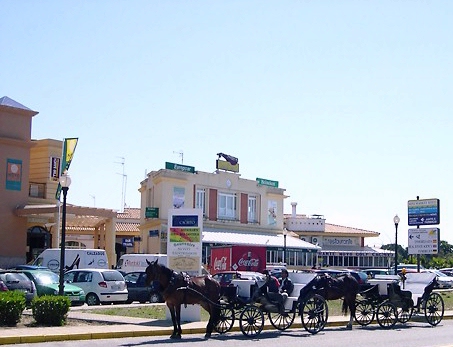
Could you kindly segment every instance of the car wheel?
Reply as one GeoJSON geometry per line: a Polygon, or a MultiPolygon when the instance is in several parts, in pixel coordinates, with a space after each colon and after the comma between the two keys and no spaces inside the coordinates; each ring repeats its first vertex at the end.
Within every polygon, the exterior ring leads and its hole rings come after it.
{"type": "Polygon", "coordinates": [[[161,300],[160,295],[156,293],[152,293],[150,296],[150,300],[149,298],[150,303],[159,303],[161,300]]]}
{"type": "Polygon", "coordinates": [[[100,302],[96,294],[91,293],[86,296],[86,302],[88,306],[100,305],[100,302]]]}
{"type": "Polygon", "coordinates": [[[133,301],[129,299],[124,303],[127,304],[131,304],[133,301]]]}

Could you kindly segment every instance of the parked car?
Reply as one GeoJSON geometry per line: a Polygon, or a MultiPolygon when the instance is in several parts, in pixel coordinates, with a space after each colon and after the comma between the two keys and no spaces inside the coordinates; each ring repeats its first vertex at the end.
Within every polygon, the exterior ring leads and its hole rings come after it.
{"type": "Polygon", "coordinates": [[[0,272],[0,279],[7,288],[7,289],[11,291],[16,290],[20,291],[24,293],[27,306],[30,306],[33,299],[37,296],[37,292],[36,287],[32,280],[31,280],[24,274],[19,272],[4,270],[0,272]]]}
{"type": "MultiPolygon", "coordinates": [[[[37,293],[38,296],[47,295],[59,295],[59,276],[51,271],[45,270],[21,270],[21,273],[24,273],[29,279],[33,281],[36,287],[37,293]]],[[[64,285],[64,295],[69,298],[73,306],[80,306],[84,304],[86,299],[85,293],[83,289],[77,286],[66,283],[64,285]]]]}
{"type": "Polygon", "coordinates": [[[447,275],[448,276],[453,276],[453,268],[442,268],[440,269],[439,270],[439,271],[447,275]]]}
{"type": "Polygon", "coordinates": [[[44,270],[51,271],[50,269],[44,266],[40,266],[34,265],[24,264],[26,265],[18,265],[10,269],[19,270],[44,270]]]}
{"type": "Polygon", "coordinates": [[[149,286],[146,285],[146,273],[142,271],[137,271],[125,274],[124,277],[127,286],[128,292],[128,296],[127,303],[131,303],[134,301],[138,301],[141,303],[145,303],[149,301],[151,303],[156,303],[163,302],[163,298],[159,291],[159,283],[156,281],[149,286]]]}
{"type": "Polygon", "coordinates": [[[453,288],[453,277],[447,275],[438,270],[434,269],[425,269],[420,272],[428,272],[436,274],[436,277],[438,285],[437,288],[442,289],[446,289],[453,288]]]}
{"type": "Polygon", "coordinates": [[[117,303],[126,303],[128,299],[128,291],[126,283],[122,274],[118,270],[108,269],[78,269],[76,270],[71,270],[65,273],[64,278],[65,282],[74,284],[82,288],[86,294],[86,303],[91,306],[95,305],[117,303]]]}
{"type": "Polygon", "coordinates": [[[368,283],[368,276],[365,272],[361,271],[352,270],[346,269],[345,271],[349,273],[356,279],[359,284],[360,287],[362,288],[366,288],[368,283]]]}
{"type": "Polygon", "coordinates": [[[335,277],[345,272],[343,270],[331,269],[314,269],[311,271],[320,274],[327,274],[333,277],[335,277]]]}
{"type": "Polygon", "coordinates": [[[0,280],[0,292],[7,291],[9,290],[7,286],[5,285],[3,281],[0,280]]]}
{"type": "Polygon", "coordinates": [[[375,278],[376,275],[391,275],[391,272],[387,269],[371,268],[373,269],[366,269],[362,271],[365,273],[366,273],[369,279],[375,278]]]}
{"type": "Polygon", "coordinates": [[[258,272],[244,271],[223,271],[217,273],[212,276],[215,279],[219,282],[221,286],[226,286],[230,285],[231,281],[234,279],[239,279],[254,280],[260,284],[265,282],[265,278],[264,275],[258,272]]]}

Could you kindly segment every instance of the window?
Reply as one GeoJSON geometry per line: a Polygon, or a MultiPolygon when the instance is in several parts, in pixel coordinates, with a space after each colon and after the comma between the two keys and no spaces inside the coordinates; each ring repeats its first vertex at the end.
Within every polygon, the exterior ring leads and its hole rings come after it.
{"type": "Polygon", "coordinates": [[[219,193],[218,210],[218,216],[219,218],[230,219],[235,219],[236,217],[236,196],[235,194],[227,193],[219,193]]]}
{"type": "Polygon", "coordinates": [[[256,196],[249,196],[248,199],[248,222],[257,222],[257,200],[256,196]]]}
{"type": "Polygon", "coordinates": [[[206,214],[205,205],[206,207],[205,200],[205,189],[201,189],[197,188],[196,192],[195,207],[196,208],[201,209],[202,211],[203,216],[207,215],[206,214]]]}

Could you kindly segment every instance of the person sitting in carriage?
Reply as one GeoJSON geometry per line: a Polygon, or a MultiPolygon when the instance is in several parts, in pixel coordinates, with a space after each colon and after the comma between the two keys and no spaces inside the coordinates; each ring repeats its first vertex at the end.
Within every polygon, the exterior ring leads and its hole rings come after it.
{"type": "Polygon", "coordinates": [[[263,295],[271,302],[277,303],[279,310],[283,309],[283,304],[284,300],[283,295],[279,292],[280,284],[279,280],[271,274],[269,270],[264,270],[263,273],[266,277],[265,283],[261,286],[260,290],[263,295]]]}
{"type": "Polygon", "coordinates": [[[283,298],[283,302],[285,302],[288,296],[290,296],[294,288],[294,285],[291,280],[288,276],[288,271],[284,268],[281,273],[282,277],[279,288],[279,292],[282,294],[283,298]]]}

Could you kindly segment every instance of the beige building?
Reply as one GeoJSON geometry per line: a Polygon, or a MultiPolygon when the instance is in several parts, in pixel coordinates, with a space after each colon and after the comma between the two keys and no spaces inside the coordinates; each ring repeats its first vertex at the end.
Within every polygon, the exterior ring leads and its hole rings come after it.
{"type": "Polygon", "coordinates": [[[302,214],[297,214],[296,208],[297,203],[292,201],[292,214],[285,214],[285,228],[295,234],[301,239],[314,244],[318,245],[322,248],[319,254],[318,266],[326,266],[344,268],[389,268],[394,258],[394,252],[365,246],[365,238],[374,237],[378,237],[379,233],[372,231],[326,223],[326,221],[322,215],[309,216],[302,214]]]}
{"type": "Polygon", "coordinates": [[[247,245],[259,245],[267,247],[267,263],[282,262],[285,258],[284,251],[294,254],[294,266],[303,267],[310,267],[317,262],[317,252],[320,248],[290,235],[284,235],[284,223],[283,204],[286,197],[284,189],[278,187],[278,182],[273,180],[257,178],[255,180],[245,179],[235,170],[236,165],[217,159],[214,173],[198,171],[195,167],[172,163],[166,163],[166,168],[150,172],[140,187],[141,197],[142,221],[140,227],[141,238],[140,253],[166,253],[167,222],[170,209],[178,208],[201,209],[203,217],[203,262],[208,265],[210,250],[213,246],[238,244],[247,245]]]}
{"type": "MultiPolygon", "coordinates": [[[[7,97],[1,97],[0,102],[0,215],[2,221],[0,228],[0,269],[30,262],[45,248],[58,248],[60,243],[61,227],[61,205],[55,198],[60,172],[60,161],[62,153],[62,141],[49,139],[39,140],[31,140],[32,118],[38,113],[7,97]]],[[[80,239],[80,244],[87,240],[91,240],[92,247],[106,249],[110,265],[116,265],[116,237],[115,233],[117,214],[114,210],[78,206],[67,204],[66,239],[71,246],[80,239]]]]}

